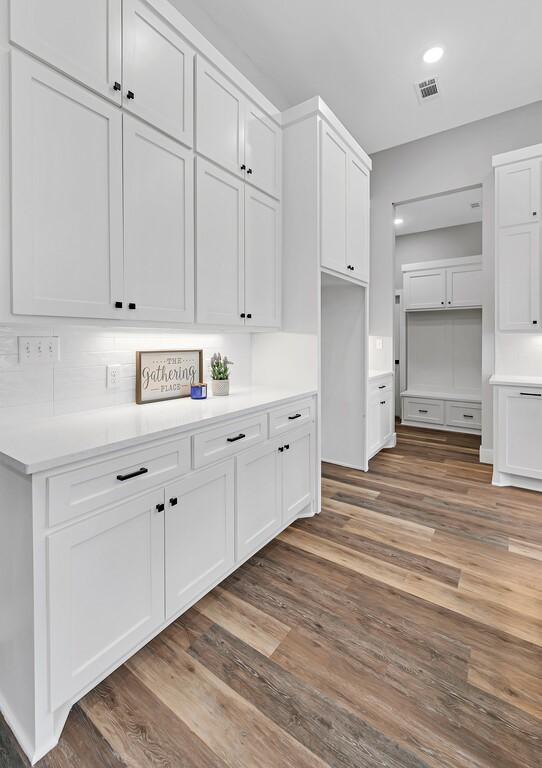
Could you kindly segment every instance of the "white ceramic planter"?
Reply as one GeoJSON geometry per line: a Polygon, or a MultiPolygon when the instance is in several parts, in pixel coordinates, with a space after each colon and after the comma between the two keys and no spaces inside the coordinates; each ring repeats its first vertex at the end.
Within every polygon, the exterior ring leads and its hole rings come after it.
{"type": "Polygon", "coordinates": [[[212,380],[212,394],[215,396],[224,396],[229,395],[230,384],[229,380],[212,380]]]}

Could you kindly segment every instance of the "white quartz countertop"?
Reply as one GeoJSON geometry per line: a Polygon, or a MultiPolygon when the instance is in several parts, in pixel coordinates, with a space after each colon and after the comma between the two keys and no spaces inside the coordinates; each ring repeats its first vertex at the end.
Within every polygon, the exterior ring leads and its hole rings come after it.
{"type": "Polygon", "coordinates": [[[257,410],[279,406],[295,399],[316,395],[315,391],[288,389],[265,389],[256,387],[232,391],[229,396],[213,397],[198,401],[187,398],[143,405],[134,404],[37,419],[14,426],[0,429],[0,460],[27,474],[49,470],[62,465],[103,454],[113,450],[138,445],[147,441],[185,431],[212,426],[214,423],[257,410]]]}
{"type": "Polygon", "coordinates": [[[522,376],[503,374],[495,374],[490,377],[490,383],[496,386],[502,385],[503,386],[534,386],[538,387],[542,386],[542,377],[534,376],[522,376]]]}

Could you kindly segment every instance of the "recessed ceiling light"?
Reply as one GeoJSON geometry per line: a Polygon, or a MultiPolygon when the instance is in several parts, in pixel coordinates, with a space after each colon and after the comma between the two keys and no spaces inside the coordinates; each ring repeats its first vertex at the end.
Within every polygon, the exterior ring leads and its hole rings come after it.
{"type": "Polygon", "coordinates": [[[395,226],[399,226],[399,225],[403,224],[404,220],[401,218],[395,218],[393,223],[394,223],[395,226]]]}
{"type": "Polygon", "coordinates": [[[443,55],[444,51],[442,47],[437,46],[429,49],[424,53],[423,58],[424,62],[430,64],[435,63],[441,59],[443,55]]]}

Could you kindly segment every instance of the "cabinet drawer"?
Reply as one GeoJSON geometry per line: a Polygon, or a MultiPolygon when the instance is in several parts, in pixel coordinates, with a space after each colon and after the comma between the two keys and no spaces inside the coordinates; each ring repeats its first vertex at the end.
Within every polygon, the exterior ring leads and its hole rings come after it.
{"type": "Polygon", "coordinates": [[[392,390],[393,382],[393,378],[391,374],[388,376],[369,379],[369,394],[388,392],[388,391],[392,390]]]}
{"type": "Polygon", "coordinates": [[[314,400],[307,399],[273,410],[269,415],[269,430],[270,438],[292,428],[298,427],[307,423],[314,421],[314,400]]]}
{"type": "Polygon", "coordinates": [[[210,430],[193,435],[193,456],[195,469],[201,467],[235,454],[251,446],[267,440],[267,413],[261,413],[237,420],[210,430]]]}
{"type": "Polygon", "coordinates": [[[465,427],[473,429],[481,429],[481,408],[478,404],[458,402],[448,402],[446,405],[446,425],[456,427],[465,427]]]}
{"type": "Polygon", "coordinates": [[[403,419],[409,421],[417,421],[429,423],[440,424],[444,424],[444,401],[438,400],[415,398],[409,398],[407,397],[403,399],[403,419]]]}
{"type": "Polygon", "coordinates": [[[48,522],[49,526],[53,526],[91,511],[122,500],[153,486],[174,478],[190,470],[190,438],[186,437],[165,442],[138,451],[118,453],[105,461],[51,477],[47,480],[48,522]]]}

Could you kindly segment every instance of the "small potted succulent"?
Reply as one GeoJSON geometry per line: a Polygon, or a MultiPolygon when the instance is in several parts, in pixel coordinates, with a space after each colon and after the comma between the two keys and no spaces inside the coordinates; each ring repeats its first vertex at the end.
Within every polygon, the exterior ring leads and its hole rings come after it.
{"type": "Polygon", "coordinates": [[[220,396],[229,395],[229,385],[230,367],[233,363],[228,359],[226,355],[223,356],[219,353],[215,353],[211,358],[211,368],[212,390],[213,395],[220,396]]]}

